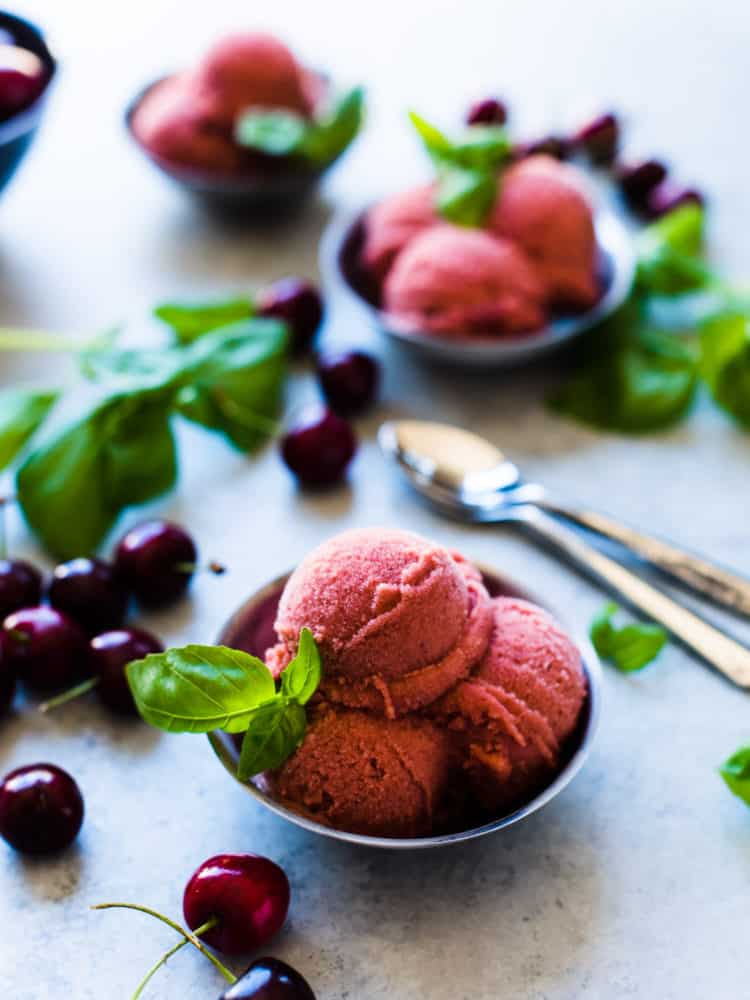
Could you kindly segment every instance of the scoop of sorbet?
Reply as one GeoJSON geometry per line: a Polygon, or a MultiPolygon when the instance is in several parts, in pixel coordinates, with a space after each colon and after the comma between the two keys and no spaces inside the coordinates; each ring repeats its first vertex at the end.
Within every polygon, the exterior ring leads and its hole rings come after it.
{"type": "Polygon", "coordinates": [[[362,249],[362,261],[366,268],[382,280],[399,252],[417,235],[438,221],[433,207],[434,191],[432,185],[424,185],[383,199],[368,211],[365,221],[364,243],[362,249]]]}
{"type": "Polygon", "coordinates": [[[548,155],[531,156],[512,167],[502,177],[499,196],[486,226],[490,232],[514,241],[525,251],[541,279],[549,302],[557,308],[583,310],[594,305],[600,294],[596,276],[597,248],[591,207],[583,191],[575,168],[561,163],[548,155]]]}
{"type": "Polygon", "coordinates": [[[386,310],[411,327],[440,334],[500,336],[531,332],[544,326],[546,320],[543,286],[530,260],[517,245],[482,231],[441,224],[415,237],[397,257],[384,285],[384,305],[386,310]]]}

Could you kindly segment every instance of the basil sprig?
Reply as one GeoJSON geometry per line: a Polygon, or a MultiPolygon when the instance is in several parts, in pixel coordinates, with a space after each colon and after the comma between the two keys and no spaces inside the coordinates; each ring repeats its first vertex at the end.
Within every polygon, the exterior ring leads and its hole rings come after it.
{"type": "Polygon", "coordinates": [[[652,623],[632,623],[618,628],[611,622],[618,609],[617,605],[609,602],[602,610],[591,625],[590,636],[598,655],[614,664],[621,671],[627,673],[641,670],[656,658],[667,641],[667,635],[664,629],[652,623]]]}
{"type": "Polygon", "coordinates": [[[468,127],[458,140],[453,140],[413,111],[408,115],[436,169],[437,175],[435,206],[439,215],[456,224],[476,227],[483,224],[497,199],[500,169],[509,157],[511,146],[505,129],[498,126],[475,125],[468,127]]]}
{"type": "Polygon", "coordinates": [[[245,652],[221,646],[190,645],[151,655],[127,665],[127,678],[138,711],[147,723],[169,732],[203,733],[219,729],[231,733],[245,733],[237,773],[243,781],[262,771],[278,768],[300,744],[306,731],[306,715],[304,707],[317,689],[322,675],[320,655],[311,632],[304,627],[300,634],[298,652],[282,674],[279,688],[263,661],[245,652]]]}
{"type": "Polygon", "coordinates": [[[732,792],[750,806],[750,744],[740,748],[721,765],[719,772],[727,785],[732,792]]]}
{"type": "Polygon", "coordinates": [[[164,303],[154,308],[154,315],[170,327],[179,343],[190,343],[204,334],[231,323],[250,318],[255,313],[255,302],[247,296],[234,296],[229,298],[196,303],[164,303]]]}
{"type": "Polygon", "coordinates": [[[243,147],[275,157],[291,157],[306,161],[315,168],[325,167],[339,157],[355,138],[361,127],[364,115],[364,91],[360,86],[338,96],[317,118],[309,119],[291,111],[250,108],[238,118],[235,128],[235,140],[243,147]]]}
{"type": "Polygon", "coordinates": [[[14,460],[26,443],[43,423],[59,396],[58,391],[29,388],[21,388],[13,387],[0,391],[0,469],[4,468],[14,460]]]}

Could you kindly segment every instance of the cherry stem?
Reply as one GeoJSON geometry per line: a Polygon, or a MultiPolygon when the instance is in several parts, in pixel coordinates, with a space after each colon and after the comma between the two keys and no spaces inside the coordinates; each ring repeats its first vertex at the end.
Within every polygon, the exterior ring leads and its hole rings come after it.
{"type": "Polygon", "coordinates": [[[100,677],[93,677],[84,681],[70,689],[50,699],[39,705],[39,711],[43,713],[47,713],[70,701],[71,701],[87,693],[95,687],[100,681],[100,677]]]}
{"type": "Polygon", "coordinates": [[[205,570],[215,575],[221,575],[225,574],[227,570],[225,566],[217,561],[213,560],[204,565],[193,562],[179,562],[173,565],[173,571],[190,575],[196,572],[205,570]]]}
{"type": "Polygon", "coordinates": [[[196,934],[185,929],[164,915],[148,907],[137,904],[118,902],[109,902],[91,906],[95,910],[103,910],[113,908],[124,908],[141,912],[156,918],[170,927],[184,938],[185,942],[189,942],[209,960],[229,983],[233,984],[237,982],[237,977],[216,958],[199,939],[196,934]]]}
{"type": "MultiPolygon", "coordinates": [[[[132,996],[131,1000],[138,1000],[148,983],[158,971],[161,967],[165,965],[171,957],[191,942],[186,938],[183,939],[161,956],[161,958],[154,964],[141,981],[132,996]]],[[[207,931],[218,925],[219,921],[217,917],[213,917],[194,931],[196,937],[199,937],[207,931]]]]}

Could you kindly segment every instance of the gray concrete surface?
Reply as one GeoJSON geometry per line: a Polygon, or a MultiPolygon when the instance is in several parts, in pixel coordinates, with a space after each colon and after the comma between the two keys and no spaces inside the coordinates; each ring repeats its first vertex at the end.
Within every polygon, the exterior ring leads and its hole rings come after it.
{"type": "MultiPolygon", "coordinates": [[[[703,183],[711,194],[715,251],[737,275],[750,273],[745,133],[747,14],[742,3],[517,3],[296,3],[285,0],[257,9],[229,0],[199,5],[166,0],[115,5],[70,1],[25,8],[48,22],[64,64],[43,136],[0,206],[0,321],[67,332],[97,330],[162,298],[240,288],[291,270],[315,274],[317,239],[331,212],[422,176],[425,167],[401,113],[410,104],[447,122],[471,95],[496,88],[510,97],[521,129],[557,125],[587,97],[621,106],[630,115],[632,148],[670,155],[682,177],[703,183]],[[187,59],[221,28],[260,23],[281,31],[314,62],[372,85],[370,130],[316,202],[296,223],[262,231],[219,227],[171,190],[130,148],[117,120],[125,100],[149,76],[187,59]]],[[[0,848],[0,996],[19,1000],[123,1000],[172,935],[138,914],[89,912],[89,904],[109,899],[133,899],[179,915],[182,885],[195,866],[212,853],[235,849],[269,853],[289,872],[294,894],[290,923],[271,950],[305,971],[321,1000],[735,1000],[748,996],[746,931],[750,912],[750,812],[726,791],[715,772],[719,762],[750,734],[747,698],[671,645],[655,667],[636,677],[606,673],[603,727],[588,766],[558,800],[523,824],[491,839],[439,853],[394,856],[325,843],[265,814],[222,772],[202,738],[162,736],[141,726],[116,723],[88,701],[43,719],[27,704],[0,727],[0,769],[47,758],[76,774],[85,795],[88,816],[78,845],[59,860],[28,861],[0,848]]],[[[372,440],[379,419],[394,413],[433,415],[477,427],[503,445],[525,470],[563,493],[683,542],[750,573],[747,525],[750,441],[703,400],[682,428],[636,441],[595,434],[552,418],[542,405],[558,367],[500,376],[465,376],[417,368],[380,342],[342,302],[331,302],[328,336],[378,350],[387,365],[383,406],[362,428],[362,447],[348,487],[323,498],[298,494],[273,450],[249,461],[196,432],[185,432],[180,490],[152,508],[190,524],[205,554],[230,564],[228,576],[197,581],[191,603],[146,622],[172,641],[209,640],[246,593],[290,565],[326,536],[347,526],[394,522],[432,535],[531,583],[585,626],[604,596],[509,531],[464,529],[434,519],[389,473],[372,440]]],[[[200,956],[181,953],[154,983],[148,997],[201,1000],[219,995],[222,982],[200,956]]],[[[4,384],[28,372],[50,373],[50,361],[0,358],[4,384]]],[[[291,407],[314,393],[309,377],[299,373],[290,390],[291,407]]],[[[36,553],[22,526],[14,520],[10,533],[16,552],[36,553]]]]}

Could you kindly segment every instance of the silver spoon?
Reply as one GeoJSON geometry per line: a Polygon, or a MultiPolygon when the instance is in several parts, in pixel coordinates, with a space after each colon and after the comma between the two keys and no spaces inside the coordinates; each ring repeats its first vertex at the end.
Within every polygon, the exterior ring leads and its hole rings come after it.
{"type": "Polygon", "coordinates": [[[651,538],[601,516],[567,508],[548,499],[540,486],[521,483],[517,468],[494,446],[476,434],[447,425],[417,421],[397,421],[384,424],[379,431],[379,441],[386,454],[396,459],[417,490],[448,516],[476,523],[516,522],[524,525],[529,532],[570,559],[639,610],[668,628],[680,641],[740,686],[750,687],[750,651],[596,548],[548,514],[560,514],[591,530],[620,542],[682,583],[736,610],[750,611],[750,584],[745,580],[663,542],[651,538]]]}

